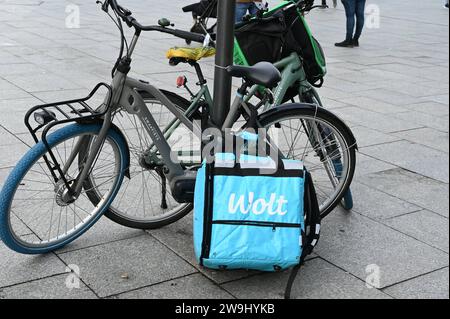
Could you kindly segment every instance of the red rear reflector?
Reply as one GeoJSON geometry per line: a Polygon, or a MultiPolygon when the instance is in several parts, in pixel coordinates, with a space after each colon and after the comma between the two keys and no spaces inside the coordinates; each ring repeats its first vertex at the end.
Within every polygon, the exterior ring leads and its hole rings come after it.
{"type": "Polygon", "coordinates": [[[186,85],[187,82],[187,78],[184,76],[179,76],[177,79],[177,87],[181,87],[186,85]]]}

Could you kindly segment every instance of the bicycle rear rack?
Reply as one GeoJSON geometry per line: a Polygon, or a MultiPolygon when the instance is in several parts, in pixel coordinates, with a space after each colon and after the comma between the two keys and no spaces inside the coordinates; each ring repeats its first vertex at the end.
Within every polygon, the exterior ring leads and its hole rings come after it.
{"type": "Polygon", "coordinates": [[[106,113],[110,106],[112,97],[112,90],[110,86],[104,83],[99,83],[86,98],[59,102],[35,106],[26,113],[24,120],[26,126],[37,145],[41,140],[47,150],[51,160],[44,154],[44,159],[49,169],[52,176],[56,182],[62,179],[68,188],[70,189],[69,183],[66,179],[60,165],[47,140],[47,136],[50,130],[56,126],[75,122],[81,124],[86,123],[94,123],[100,120],[106,113]],[[92,107],[89,104],[96,94],[102,88],[106,88],[108,96],[98,107],[92,107]],[[61,178],[56,177],[55,170],[60,174],[61,178]],[[36,125],[32,125],[32,116],[36,125]],[[41,138],[38,137],[39,132],[41,132],[41,138]]]}

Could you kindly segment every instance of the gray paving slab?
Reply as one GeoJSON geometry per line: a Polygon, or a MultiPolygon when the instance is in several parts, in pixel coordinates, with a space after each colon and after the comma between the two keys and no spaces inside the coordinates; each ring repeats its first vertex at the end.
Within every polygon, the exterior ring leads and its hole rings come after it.
{"type": "MultiPolygon", "coordinates": [[[[389,72],[371,67],[362,71],[354,71],[346,73],[338,73],[334,75],[337,77],[346,80],[354,81],[360,83],[370,83],[374,81],[378,84],[381,82],[386,83],[386,81],[409,81],[411,77],[393,72],[389,72]]],[[[370,97],[375,97],[377,100],[389,103],[394,103],[385,92],[384,98],[376,98],[378,96],[372,91],[368,90],[363,96],[370,97]]],[[[354,56],[350,56],[349,59],[354,59],[354,56]]],[[[404,105],[401,100],[399,105],[404,105]]],[[[363,57],[361,58],[367,60],[367,57],[363,57]]]]}
{"type": "Polygon", "coordinates": [[[409,122],[413,124],[419,125],[436,129],[437,130],[448,133],[449,129],[449,116],[437,116],[433,114],[430,114],[422,112],[414,111],[409,112],[405,113],[394,114],[395,117],[409,122]]]}
{"type": "Polygon", "coordinates": [[[415,98],[428,97],[433,97],[434,100],[436,97],[448,92],[448,87],[445,83],[439,82],[441,83],[434,83],[434,85],[423,85],[417,84],[405,82],[406,83],[399,82],[397,83],[387,84],[386,88],[400,92],[406,94],[415,98]]]}
{"type": "Polygon", "coordinates": [[[0,159],[0,168],[13,167],[14,167],[23,155],[27,152],[29,148],[25,145],[20,143],[20,144],[3,145],[2,147],[0,144],[0,154],[2,154],[2,157],[0,159]]]}
{"type": "Polygon", "coordinates": [[[18,254],[10,250],[0,241],[0,267],[2,270],[0,273],[0,287],[4,287],[39,279],[58,274],[64,273],[67,266],[53,254],[38,256],[31,256],[18,254]]]}
{"type": "Polygon", "coordinates": [[[12,136],[9,132],[7,132],[4,128],[0,126],[0,144],[7,144],[10,140],[12,136]]]}
{"type": "Polygon", "coordinates": [[[6,179],[8,176],[11,170],[11,168],[0,168],[0,185],[3,186],[3,184],[6,180],[6,179]]]}
{"type": "Polygon", "coordinates": [[[326,109],[333,109],[346,107],[350,106],[345,103],[340,102],[336,100],[323,97],[321,99],[323,104],[326,109]]]}
{"type": "Polygon", "coordinates": [[[14,133],[9,131],[9,129],[4,128],[4,131],[8,133],[0,140],[0,145],[6,145],[23,144],[27,147],[30,147],[35,144],[35,143],[32,137],[29,133],[14,133]]]}
{"type": "Polygon", "coordinates": [[[106,217],[102,217],[99,221],[80,238],[59,250],[55,252],[59,254],[82,249],[103,244],[110,242],[142,236],[144,234],[142,230],[138,230],[125,227],[113,222],[106,217]]]}
{"type": "Polygon", "coordinates": [[[444,132],[429,128],[424,128],[396,133],[392,134],[395,136],[409,141],[415,143],[427,146],[443,152],[449,153],[449,132],[444,132]]]}
{"type": "Polygon", "coordinates": [[[35,92],[56,90],[73,89],[77,89],[82,87],[60,76],[46,74],[46,75],[37,74],[29,77],[25,77],[18,75],[4,76],[8,81],[21,88],[27,92],[35,92]]]}
{"type": "Polygon", "coordinates": [[[356,106],[360,108],[379,113],[388,114],[403,112],[409,111],[405,106],[400,106],[380,101],[372,98],[366,97],[352,97],[347,99],[340,99],[341,102],[349,104],[353,106],[356,106]]]}
{"type": "MultiPolygon", "coordinates": [[[[449,102],[449,94],[445,94],[441,95],[436,95],[432,97],[429,97],[431,100],[436,102],[444,104],[448,104],[449,102]]],[[[446,83],[448,84],[448,79],[446,83]]]]}
{"type": "MultiPolygon", "coordinates": [[[[299,273],[294,284],[291,297],[294,299],[389,299],[389,296],[376,289],[369,289],[365,282],[340,269],[320,258],[309,260],[299,273]]],[[[279,299],[284,297],[284,293],[290,272],[289,271],[282,273],[257,275],[252,277],[223,285],[225,289],[240,299],[279,299]]]]}
{"type": "Polygon", "coordinates": [[[0,108],[9,116],[2,116],[2,125],[8,126],[5,124],[10,123],[10,127],[14,128],[16,126],[23,126],[23,118],[26,112],[32,107],[36,105],[42,104],[42,101],[37,98],[33,96],[28,96],[30,97],[10,100],[0,100],[0,108]],[[10,118],[12,113],[16,113],[22,115],[22,121],[20,122],[16,121],[16,116],[18,117],[18,115],[15,115],[14,119],[10,118]]]}
{"type": "Polygon", "coordinates": [[[196,267],[200,271],[215,282],[219,284],[226,282],[244,278],[254,274],[256,272],[246,270],[228,271],[219,271],[207,269],[199,266],[195,256],[193,242],[192,238],[193,234],[192,215],[190,214],[178,222],[168,226],[163,229],[157,230],[149,231],[150,234],[169,247],[180,256],[196,267]]]}
{"type": "Polygon", "coordinates": [[[422,208],[402,200],[396,197],[391,196],[372,187],[372,188],[363,184],[357,182],[353,183],[351,188],[354,199],[354,206],[353,210],[372,219],[382,220],[405,214],[422,210],[422,208]]]}
{"type": "Polygon", "coordinates": [[[449,214],[449,186],[447,184],[406,171],[400,168],[366,175],[359,178],[358,180],[365,184],[376,188],[381,191],[392,195],[426,209],[430,210],[448,218],[449,214]]]}
{"type": "Polygon", "coordinates": [[[5,81],[5,80],[0,78],[0,96],[2,100],[13,99],[17,99],[31,97],[29,93],[22,89],[9,82],[5,81]]]}
{"type": "Polygon", "coordinates": [[[449,262],[448,254],[392,229],[378,222],[356,213],[336,212],[328,217],[323,223],[322,239],[315,251],[319,256],[365,281],[368,276],[367,269],[373,265],[379,267],[381,276],[379,282],[379,289],[393,284],[447,266],[449,262]]]}
{"type": "Polygon", "coordinates": [[[211,281],[200,274],[193,274],[188,276],[166,282],[149,287],[143,288],[113,297],[119,299],[212,299],[234,299],[234,297],[216,284],[211,281]]]}
{"type": "Polygon", "coordinates": [[[380,145],[368,147],[361,150],[362,153],[398,166],[403,168],[445,183],[449,183],[449,154],[418,144],[413,143],[406,141],[401,141],[380,145]]]}
{"type": "Polygon", "coordinates": [[[390,170],[397,168],[396,166],[363,154],[361,153],[357,153],[357,164],[355,174],[355,180],[358,181],[361,176],[369,175],[375,173],[390,170]]]}
{"type": "Polygon", "coordinates": [[[351,127],[352,131],[353,132],[358,144],[358,147],[362,148],[370,146],[388,143],[401,140],[402,138],[396,135],[391,135],[372,129],[362,126],[356,126],[351,127]]]}
{"type": "Polygon", "coordinates": [[[449,223],[448,219],[430,211],[423,210],[421,211],[392,218],[384,221],[385,224],[397,230],[432,246],[442,250],[448,253],[449,251],[449,223]]]}
{"type": "Polygon", "coordinates": [[[327,80],[327,87],[343,92],[358,94],[358,92],[373,89],[373,86],[366,84],[348,81],[346,80],[337,80],[337,78],[335,82],[327,80]]]}
{"type": "Polygon", "coordinates": [[[1,60],[0,64],[17,64],[25,62],[24,60],[16,56],[6,52],[2,52],[1,54],[0,52],[0,60],[1,60]]]}
{"type": "Polygon", "coordinates": [[[10,64],[0,65],[0,74],[5,75],[3,76],[10,75],[21,75],[26,76],[30,74],[30,73],[35,74],[45,74],[48,72],[39,66],[35,64],[29,63],[21,63],[19,64],[15,64],[12,68],[10,64]]]}
{"type": "Polygon", "coordinates": [[[102,245],[66,253],[58,255],[68,264],[74,264],[79,266],[80,270],[80,276],[86,284],[90,287],[101,297],[105,297],[144,287],[179,277],[185,276],[196,272],[194,268],[176,255],[169,249],[147,235],[138,237],[109,243],[102,245]]]}
{"type": "MultiPolygon", "coordinates": [[[[360,95],[382,101],[388,103],[397,105],[402,106],[417,102],[417,98],[409,95],[400,91],[396,91],[392,89],[385,89],[381,90],[371,90],[359,92],[360,95]]],[[[384,75],[385,71],[382,71],[384,75]]]]}
{"type": "Polygon", "coordinates": [[[81,281],[77,284],[76,288],[71,289],[67,287],[66,282],[68,279],[68,274],[63,274],[21,284],[6,288],[0,288],[0,299],[40,299],[44,300],[53,299],[94,299],[98,297],[81,281]]]}
{"type": "Polygon", "coordinates": [[[392,115],[382,114],[362,109],[355,107],[349,107],[347,108],[341,108],[334,110],[336,114],[345,120],[355,124],[363,126],[380,131],[385,133],[389,133],[401,131],[414,129],[422,127],[424,125],[413,123],[410,121],[405,120],[401,120],[393,117],[392,115]]]}
{"type": "Polygon", "coordinates": [[[384,292],[397,299],[449,299],[449,269],[447,266],[446,268],[403,282],[385,289],[384,292]]]}
{"type": "Polygon", "coordinates": [[[430,101],[426,101],[415,104],[410,104],[406,106],[405,107],[412,110],[423,113],[436,115],[438,116],[442,116],[449,115],[449,108],[448,103],[446,104],[430,101]]]}
{"type": "Polygon", "coordinates": [[[321,90],[321,96],[332,99],[347,99],[356,96],[358,96],[358,93],[354,93],[347,92],[329,87],[323,87],[321,90]]]}
{"type": "MultiPolygon", "coordinates": [[[[11,224],[15,225],[14,226],[14,231],[16,235],[20,236],[24,236],[33,235],[33,233],[27,225],[15,215],[12,215],[11,218],[11,224]]],[[[1,182],[0,184],[1,186],[1,182]]]]}

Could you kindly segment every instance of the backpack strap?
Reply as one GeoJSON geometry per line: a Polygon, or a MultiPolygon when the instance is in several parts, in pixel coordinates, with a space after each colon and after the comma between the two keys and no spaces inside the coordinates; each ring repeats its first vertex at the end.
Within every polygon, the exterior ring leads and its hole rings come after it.
{"type": "Polygon", "coordinates": [[[309,219],[308,224],[310,227],[310,231],[307,237],[307,242],[305,246],[304,246],[302,259],[304,260],[307,256],[311,254],[318,243],[320,239],[321,223],[320,209],[318,201],[317,195],[311,175],[307,170],[304,178],[306,178],[305,197],[309,207],[307,211],[309,219]]]}
{"type": "Polygon", "coordinates": [[[305,170],[305,209],[307,213],[307,219],[306,221],[311,230],[304,240],[303,251],[300,262],[297,266],[294,267],[289,277],[285,292],[285,299],[291,299],[291,294],[293,285],[296,278],[301,268],[304,264],[306,257],[312,253],[320,238],[321,222],[320,212],[320,208],[318,202],[316,191],[312,179],[311,174],[305,170]]]}

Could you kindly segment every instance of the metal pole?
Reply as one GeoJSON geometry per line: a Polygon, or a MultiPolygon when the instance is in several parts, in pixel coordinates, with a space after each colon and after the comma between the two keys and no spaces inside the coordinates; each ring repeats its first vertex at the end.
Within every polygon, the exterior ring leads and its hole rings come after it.
{"type": "Polygon", "coordinates": [[[232,80],[224,68],[233,64],[234,36],[235,14],[236,0],[218,0],[218,24],[216,46],[216,56],[215,63],[216,65],[214,79],[214,106],[212,112],[212,118],[215,124],[221,127],[230,109],[231,96],[232,80]]]}

